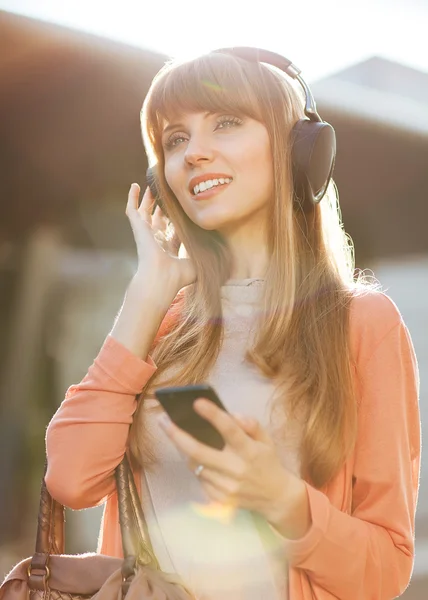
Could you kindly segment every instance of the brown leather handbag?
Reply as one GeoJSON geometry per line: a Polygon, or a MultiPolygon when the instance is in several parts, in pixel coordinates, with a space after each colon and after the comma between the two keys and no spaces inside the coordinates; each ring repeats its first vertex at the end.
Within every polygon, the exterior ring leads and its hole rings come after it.
{"type": "Polygon", "coordinates": [[[161,571],[149,539],[147,524],[144,516],[131,470],[126,455],[115,471],[119,506],[119,516],[124,554],[124,559],[92,553],[80,555],[64,555],[64,507],[51,497],[43,479],[41,491],[35,554],[16,565],[5,579],[0,587],[0,600],[122,600],[146,600],[195,600],[195,598],[175,574],[169,574],[161,571]]]}

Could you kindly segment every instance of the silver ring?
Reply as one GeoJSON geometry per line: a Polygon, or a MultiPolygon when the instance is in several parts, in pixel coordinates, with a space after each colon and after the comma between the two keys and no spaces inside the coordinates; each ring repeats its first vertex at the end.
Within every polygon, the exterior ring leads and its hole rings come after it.
{"type": "Polygon", "coordinates": [[[200,476],[205,467],[203,466],[205,465],[198,465],[194,471],[195,476],[198,477],[200,476]]]}

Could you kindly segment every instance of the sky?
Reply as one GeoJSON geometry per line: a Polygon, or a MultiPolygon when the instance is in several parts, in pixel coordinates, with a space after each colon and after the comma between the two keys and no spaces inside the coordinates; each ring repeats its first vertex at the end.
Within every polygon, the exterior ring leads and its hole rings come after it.
{"type": "Polygon", "coordinates": [[[428,0],[304,0],[215,0],[121,0],[117,3],[106,0],[0,0],[1,9],[68,26],[137,46],[159,51],[170,56],[186,58],[220,47],[238,45],[258,46],[281,53],[294,62],[308,81],[315,81],[374,55],[385,57],[428,73],[428,42],[424,41],[428,24],[428,0]]]}

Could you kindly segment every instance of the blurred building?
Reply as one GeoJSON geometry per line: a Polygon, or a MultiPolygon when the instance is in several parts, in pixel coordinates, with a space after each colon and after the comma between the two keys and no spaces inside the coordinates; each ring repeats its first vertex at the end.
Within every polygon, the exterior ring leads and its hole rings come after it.
{"type": "MultiPolygon", "coordinates": [[[[37,493],[44,460],[44,428],[68,386],[82,378],[112,324],[135,264],[134,242],[124,212],[129,183],[136,181],[143,185],[146,162],[139,129],[139,111],[150,82],[166,58],[158,54],[0,11],[0,245],[0,324],[2,333],[0,387],[0,547],[6,562],[0,562],[0,575],[20,553],[30,554],[37,511],[37,493]]],[[[412,334],[420,365],[422,424],[426,436],[428,419],[428,237],[425,230],[428,213],[428,75],[375,57],[311,85],[322,117],[333,124],[337,132],[338,154],[335,173],[346,228],[355,242],[358,268],[372,268],[402,312],[412,334]]],[[[413,581],[405,596],[408,600],[423,600],[422,590],[428,583],[428,455],[423,464],[417,525],[417,554],[413,581]]],[[[69,514],[69,552],[95,549],[101,509],[69,514]]]]}

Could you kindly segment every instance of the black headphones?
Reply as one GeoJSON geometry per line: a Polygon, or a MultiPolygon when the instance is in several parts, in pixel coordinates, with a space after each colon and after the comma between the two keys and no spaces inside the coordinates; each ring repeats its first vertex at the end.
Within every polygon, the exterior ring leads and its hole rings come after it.
{"type": "MultiPolygon", "coordinates": [[[[251,62],[260,62],[269,64],[281,70],[301,84],[305,93],[305,118],[299,120],[292,129],[292,151],[293,181],[296,201],[304,211],[308,211],[321,201],[325,194],[333,173],[336,153],[336,138],[334,128],[328,123],[323,121],[317,112],[315,101],[307,84],[300,75],[301,71],[288,59],[274,52],[252,47],[233,47],[217,49],[212,52],[229,54],[251,62]]],[[[157,202],[163,208],[156,182],[155,166],[147,170],[147,182],[157,202]]]]}

